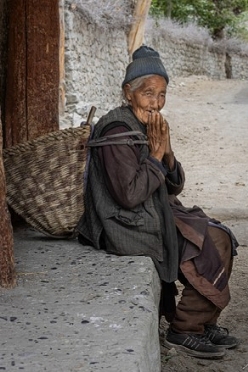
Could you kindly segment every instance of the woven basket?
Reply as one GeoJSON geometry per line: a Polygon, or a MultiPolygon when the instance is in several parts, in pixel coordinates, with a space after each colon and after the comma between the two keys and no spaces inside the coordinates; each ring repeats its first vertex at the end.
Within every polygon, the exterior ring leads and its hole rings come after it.
{"type": "Polygon", "coordinates": [[[80,217],[84,211],[83,193],[84,183],[84,174],[88,149],[86,146],[90,133],[90,125],[84,125],[83,127],[66,129],[50,133],[31,141],[14,146],[3,151],[3,156],[6,175],[7,193],[7,201],[10,207],[28,223],[37,230],[47,235],[51,235],[58,238],[73,236],[74,229],[80,217]]]}

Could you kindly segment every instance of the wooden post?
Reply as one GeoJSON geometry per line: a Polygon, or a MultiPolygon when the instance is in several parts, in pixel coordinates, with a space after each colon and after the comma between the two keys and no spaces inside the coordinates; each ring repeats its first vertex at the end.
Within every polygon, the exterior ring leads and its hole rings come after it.
{"type": "Polygon", "coordinates": [[[59,11],[58,0],[26,0],[27,53],[27,110],[28,132],[28,139],[33,139],[49,132],[59,130],[59,11]]]}
{"type": "Polygon", "coordinates": [[[59,114],[63,116],[65,109],[65,65],[64,61],[65,53],[65,32],[64,11],[64,1],[61,1],[60,4],[59,12],[60,24],[60,29],[59,50],[59,114]]]}
{"type": "Polygon", "coordinates": [[[1,112],[0,115],[0,217],[1,215],[0,224],[0,287],[14,287],[16,283],[16,278],[14,265],[13,244],[13,232],[9,213],[6,200],[6,185],[4,169],[2,154],[2,146],[3,142],[2,139],[2,135],[1,112]]]}
{"type": "Polygon", "coordinates": [[[4,129],[4,147],[9,147],[17,143],[26,141],[28,139],[27,126],[26,88],[26,57],[27,51],[25,29],[25,0],[14,0],[9,3],[9,25],[8,34],[7,63],[7,68],[5,100],[5,105],[3,121],[4,129]]]}
{"type": "Polygon", "coordinates": [[[134,17],[134,23],[133,23],[130,31],[128,37],[128,51],[130,58],[134,51],[142,45],[144,37],[145,25],[146,20],[149,10],[151,4],[151,0],[137,0],[135,5],[133,17],[134,17]]]}
{"type": "Polygon", "coordinates": [[[8,56],[5,99],[5,106],[3,122],[4,126],[4,147],[8,147],[40,136],[49,132],[54,131],[59,129],[59,31],[59,9],[58,0],[9,0],[8,56]]]}

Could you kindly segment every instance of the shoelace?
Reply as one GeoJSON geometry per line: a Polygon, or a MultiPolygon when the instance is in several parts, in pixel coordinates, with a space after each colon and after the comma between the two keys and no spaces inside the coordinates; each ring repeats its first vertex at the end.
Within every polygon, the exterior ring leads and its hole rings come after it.
{"type": "Polygon", "coordinates": [[[202,335],[198,334],[200,335],[196,334],[198,335],[192,335],[192,337],[196,339],[200,342],[205,343],[203,344],[208,344],[208,345],[212,344],[207,335],[203,334],[202,335]]]}
{"type": "Polygon", "coordinates": [[[212,325],[210,326],[206,326],[206,332],[209,333],[207,332],[211,333],[212,331],[220,334],[224,334],[224,332],[227,336],[229,333],[228,329],[224,327],[220,327],[216,325],[212,325]]]}

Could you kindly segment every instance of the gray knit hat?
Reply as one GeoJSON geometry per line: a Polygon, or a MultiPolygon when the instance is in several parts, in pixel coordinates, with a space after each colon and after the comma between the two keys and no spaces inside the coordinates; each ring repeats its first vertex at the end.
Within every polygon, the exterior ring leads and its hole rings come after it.
{"type": "Polygon", "coordinates": [[[168,85],[169,81],[169,78],[167,73],[160,58],[159,53],[150,47],[143,45],[134,52],[132,57],[134,61],[127,65],[125,78],[122,84],[122,87],[127,83],[139,77],[152,74],[163,76],[167,82],[168,85]]]}

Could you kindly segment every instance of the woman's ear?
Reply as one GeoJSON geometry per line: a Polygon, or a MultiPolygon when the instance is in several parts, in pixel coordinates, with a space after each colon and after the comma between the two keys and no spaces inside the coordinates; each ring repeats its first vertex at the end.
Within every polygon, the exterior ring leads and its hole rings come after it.
{"type": "Polygon", "coordinates": [[[123,88],[125,97],[129,103],[131,100],[131,93],[130,88],[131,88],[130,84],[125,84],[123,88]]]}

